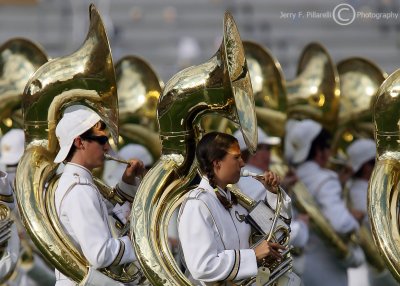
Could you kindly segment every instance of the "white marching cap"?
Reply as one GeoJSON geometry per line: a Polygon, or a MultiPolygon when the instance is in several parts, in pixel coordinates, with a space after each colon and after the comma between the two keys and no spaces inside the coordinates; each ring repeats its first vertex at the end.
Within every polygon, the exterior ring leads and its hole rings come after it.
{"type": "Polygon", "coordinates": [[[59,141],[60,149],[54,161],[55,163],[59,163],[63,161],[67,156],[74,141],[74,139],[88,130],[101,120],[100,116],[94,111],[88,107],[81,105],[74,105],[65,109],[63,116],[57,125],[56,130],[56,135],[59,141]]]}
{"type": "Polygon", "coordinates": [[[134,158],[136,158],[142,161],[146,167],[150,166],[154,163],[153,158],[148,149],[141,145],[137,144],[128,144],[119,150],[118,154],[120,158],[127,160],[134,158]]]}
{"type": "Polygon", "coordinates": [[[313,120],[309,119],[306,119],[301,121],[292,120],[288,120],[286,126],[285,145],[284,147],[285,159],[294,164],[298,164],[304,162],[308,155],[313,141],[318,135],[322,129],[322,125],[313,120]]]}
{"type": "Polygon", "coordinates": [[[0,163],[7,165],[15,165],[18,163],[24,152],[25,137],[23,129],[11,129],[2,137],[0,145],[1,145],[1,152],[0,163]]]}
{"type": "MultiPolygon", "coordinates": [[[[258,140],[257,144],[264,144],[273,146],[274,145],[278,145],[281,143],[281,139],[278,137],[268,136],[259,126],[258,129],[258,140]]],[[[245,142],[241,131],[237,130],[233,135],[238,141],[240,148],[241,151],[248,149],[248,148],[245,142]]]]}
{"type": "MultiPolygon", "coordinates": [[[[108,153],[112,155],[120,158],[125,160],[129,160],[133,158],[139,159],[144,162],[145,167],[151,167],[154,161],[150,153],[146,148],[141,145],[137,144],[127,144],[118,151],[118,154],[112,154],[114,150],[110,150],[108,153]]],[[[107,160],[104,166],[103,179],[108,185],[112,186],[117,184],[123,175],[126,168],[126,165],[111,160],[107,160]]]]}
{"type": "Polygon", "coordinates": [[[376,145],[374,141],[370,139],[358,139],[348,146],[347,151],[347,152],[349,159],[349,163],[352,168],[353,172],[357,172],[362,166],[365,163],[375,158],[376,154],[376,145]]]}

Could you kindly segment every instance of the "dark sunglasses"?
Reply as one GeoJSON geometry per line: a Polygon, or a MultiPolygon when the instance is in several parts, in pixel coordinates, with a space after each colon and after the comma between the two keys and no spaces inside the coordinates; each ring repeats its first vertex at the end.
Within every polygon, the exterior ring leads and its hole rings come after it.
{"type": "Polygon", "coordinates": [[[100,144],[101,145],[105,145],[108,141],[109,140],[107,136],[104,135],[100,136],[91,135],[87,135],[83,137],[80,137],[84,140],[94,141],[100,144]]]}

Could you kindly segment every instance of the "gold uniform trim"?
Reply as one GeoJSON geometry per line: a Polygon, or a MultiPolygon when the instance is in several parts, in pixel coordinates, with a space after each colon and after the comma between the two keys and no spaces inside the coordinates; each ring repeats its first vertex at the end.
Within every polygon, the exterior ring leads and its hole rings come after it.
{"type": "Polygon", "coordinates": [[[0,193],[0,201],[2,201],[8,203],[14,203],[14,198],[13,194],[7,195],[1,195],[0,193]]]}
{"type": "Polygon", "coordinates": [[[235,279],[239,271],[240,261],[240,251],[238,250],[234,250],[235,252],[235,260],[232,269],[230,273],[226,279],[226,280],[231,281],[235,279]]]}

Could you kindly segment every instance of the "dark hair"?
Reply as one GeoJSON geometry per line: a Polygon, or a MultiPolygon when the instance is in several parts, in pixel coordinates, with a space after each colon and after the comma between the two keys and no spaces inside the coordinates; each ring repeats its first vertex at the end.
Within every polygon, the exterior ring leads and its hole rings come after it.
{"type": "Polygon", "coordinates": [[[251,155],[250,151],[247,149],[241,151],[241,156],[244,162],[247,163],[251,155]]]}
{"type": "Polygon", "coordinates": [[[216,187],[214,170],[213,169],[213,161],[218,160],[222,160],[226,155],[228,150],[233,144],[238,142],[234,136],[225,133],[217,132],[210,132],[203,136],[197,145],[196,152],[196,156],[201,172],[206,175],[209,181],[210,185],[214,188],[216,187]]]}
{"type": "MultiPolygon", "coordinates": [[[[250,153],[249,149],[244,149],[246,150],[241,150],[241,156],[244,162],[247,163],[249,160],[252,154],[250,153]]],[[[256,152],[261,150],[262,149],[266,149],[270,150],[271,149],[271,145],[263,143],[261,143],[257,145],[257,147],[256,152]]]]}
{"type": "Polygon", "coordinates": [[[314,159],[316,155],[318,150],[322,150],[326,148],[330,148],[332,136],[330,132],[324,128],[322,128],[322,129],[318,135],[313,141],[308,155],[306,159],[306,161],[314,159]]]}
{"type": "MultiPolygon", "coordinates": [[[[100,121],[97,123],[89,129],[80,135],[79,136],[83,138],[88,137],[89,137],[94,134],[93,133],[94,129],[103,130],[107,129],[106,128],[106,124],[102,121],[100,121]]],[[[76,147],[73,143],[65,160],[68,162],[71,160],[76,151],[76,147]]]]}
{"type": "MultiPolygon", "coordinates": [[[[237,139],[231,135],[219,132],[210,132],[202,137],[197,146],[196,151],[196,156],[201,172],[207,176],[209,183],[214,189],[217,188],[213,166],[213,161],[218,160],[222,160],[227,154],[229,149],[234,143],[238,143],[237,139]]],[[[215,191],[216,195],[218,199],[225,209],[229,210],[232,206],[232,204],[237,204],[238,200],[236,196],[231,192],[231,201],[230,201],[218,191],[215,191]]]]}

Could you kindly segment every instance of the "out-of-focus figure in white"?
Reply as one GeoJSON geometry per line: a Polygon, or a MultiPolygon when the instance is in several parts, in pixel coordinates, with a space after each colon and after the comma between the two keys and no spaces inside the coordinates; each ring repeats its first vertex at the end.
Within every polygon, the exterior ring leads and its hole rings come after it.
{"type": "MultiPolygon", "coordinates": [[[[241,132],[237,130],[234,134],[238,141],[242,153],[242,157],[246,165],[244,168],[254,173],[259,174],[263,172],[263,170],[269,170],[271,161],[271,148],[280,144],[282,140],[278,137],[269,136],[258,126],[258,142],[256,154],[251,155],[248,150],[241,132]]],[[[290,243],[296,249],[293,261],[294,271],[301,277],[304,266],[304,256],[300,254],[302,251],[308,240],[308,220],[307,216],[303,215],[294,214],[291,224],[290,243]]],[[[269,206],[275,206],[276,202],[276,197],[272,194],[266,191],[262,184],[258,181],[248,177],[242,177],[237,184],[242,191],[247,195],[258,201],[261,200],[266,200],[269,206]]],[[[297,180],[296,176],[289,172],[287,177],[283,178],[281,185],[290,195],[290,188],[297,180]]]]}
{"type": "MultiPolygon", "coordinates": [[[[374,141],[370,139],[359,139],[350,144],[346,151],[349,158],[349,164],[353,172],[353,175],[347,183],[347,187],[349,191],[349,204],[354,208],[363,213],[364,217],[360,224],[364,225],[370,230],[367,207],[367,201],[368,183],[375,165],[376,149],[376,145],[374,141]]],[[[387,269],[380,271],[373,266],[366,262],[358,268],[349,268],[348,272],[349,278],[349,286],[378,286],[382,285],[389,286],[398,284],[391,274],[387,269]]]]}
{"type": "Polygon", "coordinates": [[[195,38],[187,36],[180,38],[178,45],[177,52],[177,62],[179,69],[181,69],[194,65],[197,60],[198,60],[201,53],[201,51],[200,46],[198,42],[195,38]]]}
{"type": "MultiPolygon", "coordinates": [[[[48,265],[44,261],[31,241],[20,219],[17,209],[13,207],[14,203],[12,203],[11,208],[13,211],[11,216],[14,222],[12,229],[12,235],[7,248],[9,248],[9,258],[5,260],[5,264],[0,265],[1,269],[2,267],[9,264],[16,256],[19,260],[14,271],[7,281],[6,285],[12,286],[16,285],[39,286],[54,285],[55,279],[54,270],[48,265]]],[[[1,140],[1,154],[0,159],[1,169],[7,174],[7,184],[9,184],[9,188],[4,187],[0,189],[1,194],[6,196],[9,200],[13,202],[14,198],[13,192],[14,188],[16,170],[19,162],[24,152],[24,148],[25,138],[23,130],[19,129],[12,129],[5,134],[1,140]],[[5,190],[6,194],[2,194],[5,190]]],[[[6,182],[2,180],[2,184],[6,182]]]]}

